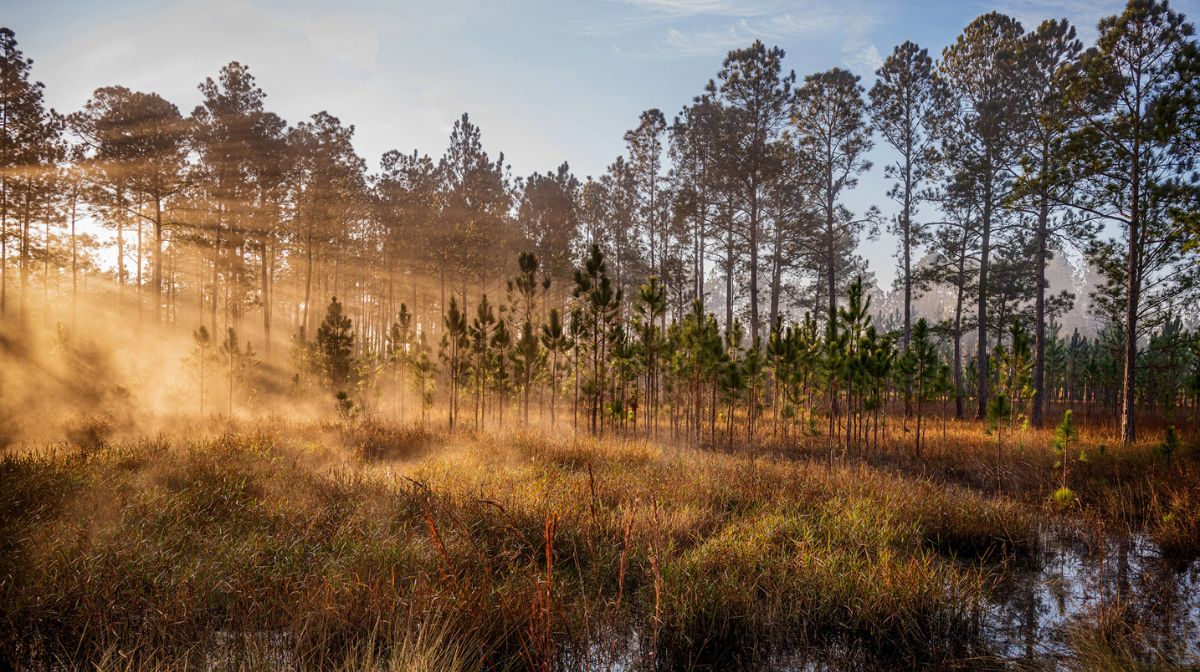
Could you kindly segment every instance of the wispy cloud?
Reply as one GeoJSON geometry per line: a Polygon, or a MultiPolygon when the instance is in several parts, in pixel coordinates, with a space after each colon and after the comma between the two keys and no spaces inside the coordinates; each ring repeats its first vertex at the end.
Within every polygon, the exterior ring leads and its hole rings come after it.
{"type": "Polygon", "coordinates": [[[656,46],[659,51],[669,54],[686,56],[720,55],[733,48],[744,46],[756,39],[767,41],[780,41],[800,36],[817,34],[837,27],[838,19],[830,13],[808,14],[802,17],[787,13],[753,19],[739,18],[719,26],[711,26],[692,29],[669,27],[661,40],[656,46]]]}
{"type": "Polygon", "coordinates": [[[842,55],[842,64],[851,70],[860,74],[870,76],[882,64],[883,59],[877,47],[872,40],[872,32],[880,23],[878,14],[861,11],[857,15],[857,20],[847,23],[844,27],[841,49],[842,55]]]}
{"type": "Polygon", "coordinates": [[[786,5],[778,0],[747,0],[743,1],[733,0],[624,0],[624,3],[634,8],[654,15],[680,17],[707,15],[732,16],[758,16],[778,12],[786,5]]]}
{"type": "Polygon", "coordinates": [[[768,2],[743,4],[724,0],[624,0],[648,13],[653,13],[658,23],[654,30],[661,32],[653,39],[651,51],[661,57],[710,57],[722,55],[731,49],[744,46],[756,39],[774,43],[786,43],[801,38],[841,41],[842,64],[859,71],[872,72],[882,60],[869,35],[880,22],[878,10],[863,5],[856,0],[847,0],[837,5],[821,2],[793,2],[785,4],[768,2]]]}
{"type": "Polygon", "coordinates": [[[739,7],[739,3],[726,0],[625,0],[626,4],[644,10],[658,14],[676,16],[689,16],[703,14],[732,14],[746,11],[746,7],[739,7]]]}
{"type": "Polygon", "coordinates": [[[843,63],[852,71],[862,75],[873,73],[882,65],[884,59],[874,44],[868,44],[854,49],[843,47],[843,63]]]}
{"type": "Polygon", "coordinates": [[[608,4],[613,9],[599,17],[591,17],[587,22],[579,24],[583,32],[594,35],[616,35],[649,30],[661,30],[665,28],[680,28],[677,24],[706,20],[743,20],[774,16],[788,12],[789,3],[782,0],[610,0],[608,4]]]}
{"type": "Polygon", "coordinates": [[[1068,17],[1076,27],[1080,37],[1087,43],[1096,37],[1096,26],[1100,19],[1121,12],[1126,4],[1125,0],[1002,0],[994,9],[1018,19],[1026,30],[1034,29],[1043,19],[1068,17]]]}

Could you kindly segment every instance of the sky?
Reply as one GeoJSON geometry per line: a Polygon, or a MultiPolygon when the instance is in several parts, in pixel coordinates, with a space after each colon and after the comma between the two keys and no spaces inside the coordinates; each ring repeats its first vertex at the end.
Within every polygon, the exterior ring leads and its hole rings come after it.
{"type": "MultiPolygon", "coordinates": [[[[644,109],[659,108],[670,119],[715,76],[727,51],[761,40],[786,50],[785,66],[800,76],[840,66],[859,74],[869,90],[875,68],[894,46],[910,39],[938,55],[975,16],[995,9],[1013,15],[1028,29],[1047,18],[1070,18],[1087,44],[1094,38],[1096,21],[1123,8],[1123,0],[930,0],[923,2],[868,0],[345,0],[126,0],[0,0],[0,24],[12,28],[24,53],[34,59],[34,78],[45,83],[48,103],[63,113],[79,109],[98,86],[120,85],[161,94],[187,114],[201,100],[196,86],[233,59],[247,65],[267,95],[267,106],[293,124],[323,110],[356,127],[355,146],[374,169],[383,153],[391,149],[441,156],[454,121],[465,111],[481,129],[485,148],[494,155],[502,151],[515,176],[548,171],[567,161],[577,176],[599,175],[624,148],[622,137],[644,109]]],[[[857,212],[878,204],[886,215],[893,213],[882,168],[893,155],[879,142],[872,155],[875,165],[846,201],[857,212]]],[[[883,287],[893,280],[895,240],[886,235],[863,243],[861,251],[883,287]]],[[[1200,16],[1200,0],[1175,0],[1171,5],[1192,18],[1200,16]]]]}

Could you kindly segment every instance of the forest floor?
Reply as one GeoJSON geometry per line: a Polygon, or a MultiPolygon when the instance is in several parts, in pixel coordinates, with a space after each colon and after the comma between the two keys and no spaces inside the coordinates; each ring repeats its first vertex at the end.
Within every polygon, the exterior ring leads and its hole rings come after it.
{"type": "Polygon", "coordinates": [[[897,418],[877,451],[831,451],[826,437],[764,437],[731,451],[627,437],[588,438],[541,431],[445,432],[381,423],[356,425],[265,419],[254,421],[173,421],[155,435],[118,437],[98,428],[75,432],[69,442],[9,447],[0,459],[0,668],[197,669],[839,669],[950,668],[1195,669],[1200,653],[1200,449],[1188,433],[1169,455],[1153,439],[1122,448],[1103,430],[1082,429],[1064,495],[1051,432],[1015,429],[991,436],[976,422],[933,426],[919,460],[897,418]]]}

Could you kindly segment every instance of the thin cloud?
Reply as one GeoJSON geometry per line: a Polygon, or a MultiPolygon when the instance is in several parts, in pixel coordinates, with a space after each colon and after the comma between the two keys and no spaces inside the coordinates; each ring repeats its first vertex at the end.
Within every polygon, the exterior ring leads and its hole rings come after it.
{"type": "Polygon", "coordinates": [[[1068,17],[1076,28],[1080,38],[1089,43],[1095,38],[1097,25],[1101,18],[1121,13],[1126,4],[1125,0],[1007,0],[998,3],[997,10],[1018,19],[1026,30],[1032,30],[1044,19],[1068,17]]]}
{"type": "Polygon", "coordinates": [[[871,44],[855,49],[842,49],[849,52],[843,59],[843,63],[852,71],[862,75],[869,75],[877,70],[883,63],[883,58],[875,45],[871,44]]]}
{"type": "Polygon", "coordinates": [[[787,5],[779,0],[766,0],[758,2],[731,0],[616,0],[622,9],[606,13],[604,17],[575,22],[582,33],[590,35],[616,35],[661,28],[682,20],[709,18],[751,18],[767,16],[782,12],[787,5]]]}
{"type": "Polygon", "coordinates": [[[756,39],[777,42],[800,36],[818,34],[836,29],[840,19],[832,13],[815,13],[802,16],[787,13],[756,19],[739,19],[720,27],[710,27],[695,29],[668,28],[665,36],[655,47],[661,54],[683,56],[702,56],[721,55],[733,48],[744,46],[756,39]]]}
{"type": "Polygon", "coordinates": [[[739,2],[735,0],[625,0],[626,4],[653,14],[664,16],[682,17],[707,15],[714,16],[759,16],[777,11],[782,4],[778,2],[739,2]]]}
{"type": "Polygon", "coordinates": [[[844,27],[845,33],[841,49],[843,54],[842,62],[848,69],[865,76],[870,77],[883,62],[883,58],[878,49],[870,38],[870,34],[879,21],[875,14],[860,13],[855,21],[848,22],[844,27]]]}
{"type": "Polygon", "coordinates": [[[826,6],[803,7],[801,11],[789,11],[754,17],[743,17],[718,25],[708,25],[694,28],[671,26],[667,28],[665,34],[655,45],[655,51],[661,55],[689,57],[722,55],[732,48],[744,46],[756,39],[771,42],[785,42],[799,37],[844,35],[843,53],[847,54],[846,63],[856,65],[869,64],[880,60],[878,52],[866,37],[879,20],[873,14],[855,9],[849,9],[844,5],[836,9],[826,6]]]}

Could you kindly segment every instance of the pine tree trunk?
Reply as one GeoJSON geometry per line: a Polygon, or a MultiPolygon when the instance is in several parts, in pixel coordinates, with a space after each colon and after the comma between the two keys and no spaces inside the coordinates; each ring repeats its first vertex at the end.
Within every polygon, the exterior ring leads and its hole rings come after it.
{"type": "Polygon", "coordinates": [[[749,250],[749,266],[750,274],[749,283],[751,318],[751,343],[753,347],[757,347],[760,326],[759,321],[758,263],[759,231],[761,225],[759,207],[757,181],[751,185],[750,204],[750,233],[748,242],[749,250]]]}
{"type": "Polygon", "coordinates": [[[959,258],[958,280],[956,290],[956,298],[954,324],[954,345],[953,349],[955,390],[955,416],[958,421],[965,418],[965,410],[962,349],[962,319],[965,290],[964,286],[965,278],[965,247],[959,258]]]}
{"type": "Polygon", "coordinates": [[[30,200],[29,192],[26,192],[22,212],[19,263],[20,289],[19,308],[19,321],[23,326],[27,321],[28,317],[29,271],[29,232],[31,223],[30,200]]]}
{"type": "MultiPolygon", "coordinates": [[[[72,301],[71,305],[72,317],[72,326],[76,326],[77,312],[78,276],[78,266],[77,243],[76,229],[77,219],[77,204],[78,196],[77,191],[73,190],[71,195],[70,216],[71,258],[72,288],[72,301]]],[[[3,235],[2,229],[0,229],[0,236],[3,235]]]]}
{"type": "Polygon", "coordinates": [[[1030,424],[1037,429],[1044,425],[1044,414],[1046,402],[1045,387],[1046,314],[1045,297],[1047,286],[1046,274],[1047,254],[1047,227],[1049,211],[1048,197],[1043,187],[1037,221],[1036,242],[1036,258],[1035,335],[1034,390],[1030,419],[1030,424]]]}
{"type": "Polygon", "coordinates": [[[1130,219],[1128,229],[1127,290],[1124,343],[1124,369],[1122,387],[1121,432],[1121,442],[1127,445],[1136,441],[1135,395],[1137,346],[1137,323],[1140,294],[1141,213],[1140,208],[1140,144],[1135,137],[1132,154],[1130,219]]]}
{"type": "Polygon", "coordinates": [[[303,315],[300,329],[306,341],[311,335],[309,331],[309,318],[312,294],[313,276],[313,225],[311,217],[307,228],[306,245],[306,253],[305,290],[303,308],[303,315]]]}
{"type": "Polygon", "coordinates": [[[733,259],[734,247],[732,225],[727,232],[726,249],[726,313],[725,330],[731,329],[733,318],[733,280],[734,264],[733,259]]]}
{"type": "Polygon", "coordinates": [[[270,286],[272,262],[270,257],[271,253],[265,235],[260,245],[260,267],[263,322],[263,344],[264,358],[268,363],[271,359],[271,324],[273,299],[270,286]]]}
{"type": "Polygon", "coordinates": [[[163,251],[162,246],[163,240],[162,203],[161,198],[155,197],[155,214],[154,225],[155,245],[153,257],[153,263],[152,280],[154,287],[152,294],[155,304],[155,324],[161,324],[162,319],[162,259],[163,251]]]}
{"type": "Polygon", "coordinates": [[[8,237],[7,221],[8,203],[8,185],[6,179],[0,179],[0,319],[6,315],[7,305],[7,283],[8,275],[7,271],[8,249],[7,243],[8,237]]]}
{"type": "Polygon", "coordinates": [[[982,420],[986,418],[989,373],[988,371],[987,334],[987,286],[989,262],[992,207],[990,188],[986,188],[981,219],[981,242],[977,305],[977,340],[976,349],[977,385],[977,399],[976,420],[982,420]]]}
{"type": "Polygon", "coordinates": [[[142,207],[139,203],[138,211],[135,218],[136,226],[136,271],[135,275],[137,287],[136,285],[135,295],[137,302],[139,322],[142,318],[143,314],[143,265],[143,222],[142,207]]]}

